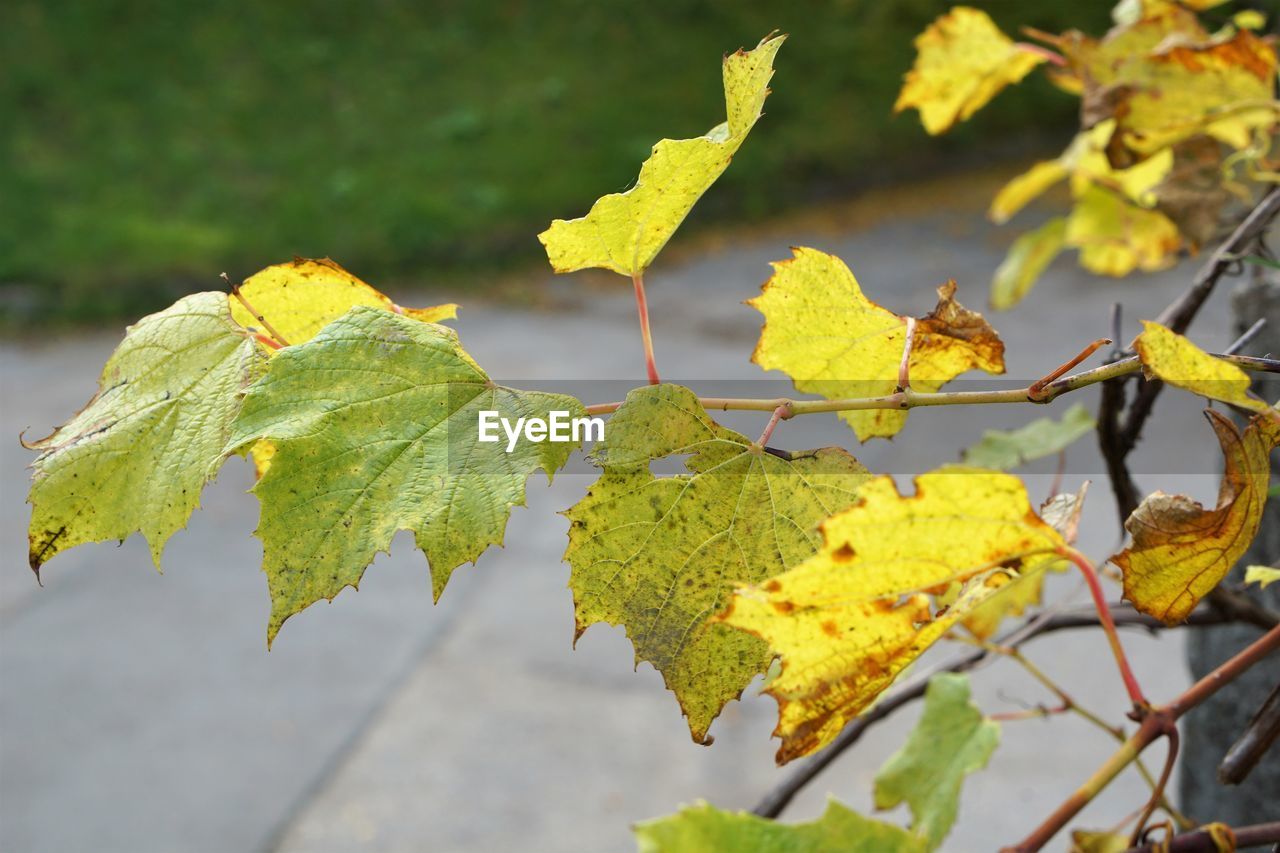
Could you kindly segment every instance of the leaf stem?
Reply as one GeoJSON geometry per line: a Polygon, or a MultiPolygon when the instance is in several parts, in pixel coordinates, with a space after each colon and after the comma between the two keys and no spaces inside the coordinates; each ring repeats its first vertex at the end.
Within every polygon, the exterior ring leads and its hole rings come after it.
{"type": "Polygon", "coordinates": [[[763,448],[768,442],[772,434],[778,423],[782,420],[789,419],[792,415],[789,405],[784,404],[776,407],[756,444],[763,448]]]}
{"type": "Polygon", "coordinates": [[[1065,67],[1067,62],[1064,56],[1048,48],[1026,42],[1015,42],[1014,47],[1021,51],[1041,57],[1052,64],[1059,67],[1065,67]]]}
{"type": "MultiPolygon", "coordinates": [[[[1136,355],[1127,358],[1051,381],[1038,392],[1040,396],[1032,396],[1032,386],[992,391],[917,392],[910,389],[882,396],[825,400],[794,400],[786,397],[768,398],[744,398],[700,397],[699,402],[708,410],[772,411],[783,405],[789,406],[793,415],[860,410],[895,409],[904,410],[922,407],[958,405],[1011,404],[1024,403],[1047,404],[1061,395],[1141,370],[1141,362],[1136,355]]],[[[1280,360],[1234,355],[1216,355],[1222,360],[1251,371],[1280,373],[1280,360]]],[[[623,403],[619,401],[588,405],[586,410],[591,416],[615,412],[623,403]]]]}
{"type": "Polygon", "coordinates": [[[910,357],[912,353],[916,329],[916,319],[912,317],[906,317],[906,330],[903,350],[899,367],[897,386],[897,392],[904,392],[910,388],[910,357]]]}
{"type": "Polygon", "coordinates": [[[267,334],[272,338],[274,343],[269,343],[260,335],[254,335],[258,340],[276,349],[289,346],[288,341],[267,321],[263,315],[254,308],[240,290],[240,285],[231,283],[229,278],[225,272],[220,276],[230,287],[230,292],[253,317],[260,323],[267,334]]]}
{"type": "Polygon", "coordinates": [[[1130,699],[1137,709],[1144,709],[1149,705],[1132,671],[1117,633],[1114,620],[1102,589],[1096,569],[1090,560],[1074,548],[1067,546],[1058,552],[1078,567],[1084,576],[1099,616],[1099,620],[1110,645],[1130,699]]]}
{"type": "Polygon", "coordinates": [[[660,384],[661,380],[657,371],[651,334],[648,309],[643,277],[643,273],[635,273],[632,278],[637,307],[638,316],[644,351],[646,368],[648,379],[650,385],[660,384]]]}

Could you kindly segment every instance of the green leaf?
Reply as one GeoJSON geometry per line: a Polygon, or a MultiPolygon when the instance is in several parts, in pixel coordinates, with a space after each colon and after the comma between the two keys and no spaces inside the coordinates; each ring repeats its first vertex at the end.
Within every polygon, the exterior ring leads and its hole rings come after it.
{"type": "Polygon", "coordinates": [[[78,414],[47,437],[26,445],[42,452],[33,464],[33,482],[28,500],[33,506],[29,535],[31,568],[36,571],[57,553],[83,543],[126,538],[135,531],[143,532],[157,567],[167,540],[185,524],[198,503],[203,486],[214,476],[222,460],[222,451],[245,389],[262,370],[266,355],[232,319],[224,292],[207,292],[189,296],[132,326],[101,372],[98,393],[78,414]]]}
{"type": "Polygon", "coordinates": [[[727,603],[735,586],[763,581],[809,558],[820,544],[817,523],[854,502],[856,489],[871,476],[852,456],[837,447],[778,456],[712,421],[690,390],[672,384],[633,390],[607,427],[605,444],[595,454],[605,470],[583,500],[566,513],[571,522],[566,558],[570,563],[578,635],[597,621],[624,626],[636,650],[636,662],[651,661],[681,704],[695,740],[707,743],[706,731],[726,702],[739,696],[753,677],[765,671],[774,657],[762,639],[709,620],[727,603]],[[688,474],[656,478],[648,468],[651,460],[686,453],[688,474]]]}
{"type": "Polygon", "coordinates": [[[986,719],[970,701],[969,681],[965,675],[947,673],[933,676],[927,688],[923,715],[902,749],[882,767],[875,780],[875,801],[877,809],[888,809],[907,801],[913,816],[912,829],[927,839],[930,849],[936,849],[946,837],[957,815],[960,790],[965,776],[984,767],[998,744],[1000,732],[998,724],[986,719]]]}
{"type": "Polygon", "coordinates": [[[963,452],[963,462],[968,465],[999,470],[1010,470],[1031,461],[1060,452],[1094,429],[1096,422],[1085,406],[1078,403],[1066,411],[1058,422],[1048,418],[1040,418],[1020,428],[1010,431],[986,430],[981,441],[963,452]]]}
{"type": "Polygon", "coordinates": [[[925,847],[921,839],[899,827],[864,817],[831,799],[823,816],[815,821],[796,824],[783,824],[744,812],[721,811],[703,802],[682,808],[677,814],[637,824],[634,830],[641,853],[798,853],[924,853],[925,847]]]}
{"type": "Polygon", "coordinates": [[[600,197],[585,217],[567,221],[557,218],[539,237],[555,270],[561,273],[592,267],[605,268],[627,276],[642,274],[657,255],[696,203],[724,171],[762,113],[775,56],[786,36],[769,36],[751,51],[738,51],[723,58],[723,75],[727,120],[698,138],[678,140],[663,139],[653,147],[651,156],[643,164],[634,188],[600,197]]]}
{"type": "Polygon", "coordinates": [[[265,438],[275,446],[270,466],[254,489],[263,507],[258,533],[273,604],[267,642],[271,642],[286,619],[318,600],[334,598],[345,586],[356,586],[377,551],[386,550],[398,529],[410,529],[429,560],[434,594],[438,599],[454,567],[475,559],[492,544],[500,544],[510,508],[524,503],[525,480],[538,467],[550,474],[562,466],[578,442],[534,442],[521,438],[509,454],[506,441],[478,442],[479,411],[494,410],[514,423],[518,417],[545,417],[554,409],[582,416],[581,404],[565,395],[519,391],[495,385],[460,345],[453,330],[375,308],[359,306],[323,329],[312,341],[284,349],[272,359],[268,373],[249,392],[227,449],[230,453],[265,438]]]}

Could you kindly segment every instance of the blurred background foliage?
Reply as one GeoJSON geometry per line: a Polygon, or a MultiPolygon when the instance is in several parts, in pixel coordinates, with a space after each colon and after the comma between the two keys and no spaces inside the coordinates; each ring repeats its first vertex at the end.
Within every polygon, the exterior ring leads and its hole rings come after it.
{"type": "MultiPolygon", "coordinates": [[[[890,114],[901,77],[914,59],[913,36],[951,4],[946,0],[869,0],[610,3],[593,0],[466,2],[239,0],[206,3],[8,0],[0,27],[0,118],[6,166],[0,173],[0,308],[9,324],[37,315],[73,322],[155,310],[185,291],[215,287],[223,269],[237,279],[294,255],[331,256],[380,287],[446,283],[458,290],[483,287],[494,273],[543,258],[535,236],[553,217],[581,216],[598,195],[626,188],[657,138],[697,136],[724,118],[718,59],[725,51],[752,45],[774,28],[788,33],[764,119],[731,168],[695,212],[692,222],[752,220],[865,186],[1009,156],[1063,141],[1076,102],[1034,75],[945,139],[928,139],[913,114],[890,114]]],[[[1007,33],[1019,28],[1106,30],[1110,0],[980,0],[1007,33]]]]}

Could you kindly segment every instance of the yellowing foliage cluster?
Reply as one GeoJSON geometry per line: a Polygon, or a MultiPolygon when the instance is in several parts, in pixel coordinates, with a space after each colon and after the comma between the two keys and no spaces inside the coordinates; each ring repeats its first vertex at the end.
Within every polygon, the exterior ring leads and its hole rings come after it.
{"type": "Polygon", "coordinates": [[[1057,35],[1026,29],[1030,42],[1013,42],[980,10],[959,6],[939,18],[918,37],[916,65],[907,75],[895,109],[915,108],[927,133],[939,134],[966,119],[1003,89],[1040,65],[1058,88],[1081,98],[1081,130],[1058,159],[1038,163],[1008,183],[991,203],[990,219],[1001,224],[1055,184],[1068,181],[1071,211],[1018,238],[992,281],[991,302],[1002,310],[1022,300],[1055,256],[1067,248],[1078,249],[1081,266],[1100,275],[1123,276],[1135,270],[1151,271],[1170,266],[1181,252],[1192,252],[1219,236],[1234,207],[1252,202],[1263,188],[1280,180],[1275,142],[1280,106],[1276,99],[1277,59],[1274,41],[1252,33],[1257,17],[1242,15],[1215,33],[1206,29],[1196,11],[1216,4],[1179,3],[1168,0],[1123,0],[1114,11],[1115,26],[1100,39],[1073,30],[1057,35]]]}

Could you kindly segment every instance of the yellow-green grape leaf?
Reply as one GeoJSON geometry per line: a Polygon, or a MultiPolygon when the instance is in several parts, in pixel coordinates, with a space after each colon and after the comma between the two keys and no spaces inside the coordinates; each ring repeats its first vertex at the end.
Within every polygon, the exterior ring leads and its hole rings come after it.
{"type": "Polygon", "coordinates": [[[419,309],[405,308],[329,259],[297,259],[291,262],[267,267],[244,281],[238,291],[257,313],[256,318],[234,294],[227,297],[232,315],[239,324],[252,331],[270,335],[258,318],[263,317],[288,345],[304,344],[331,322],[358,305],[377,307],[426,322],[437,322],[456,317],[457,304],[447,304],[419,309]]]}
{"type": "Polygon", "coordinates": [[[1060,420],[1045,418],[1037,419],[1018,429],[1009,431],[987,430],[979,443],[965,450],[962,458],[966,465],[1004,471],[1013,469],[1034,460],[1060,452],[1094,429],[1096,422],[1084,405],[1076,404],[1067,410],[1060,420]]]}
{"type": "Polygon", "coordinates": [[[1058,217],[1050,220],[1035,230],[1022,235],[1014,242],[1005,258],[994,273],[990,297],[992,307],[998,310],[1007,310],[1015,306],[1028,294],[1044,271],[1063,249],[1065,242],[1067,219],[1058,217]]]}
{"type": "Polygon", "coordinates": [[[1280,568],[1261,565],[1251,565],[1246,568],[1245,575],[1245,584],[1257,583],[1260,588],[1265,588],[1272,583],[1280,580],[1280,568]]]}
{"type": "MultiPolygon", "coordinates": [[[[1069,565],[1064,559],[1040,563],[1016,575],[997,573],[987,579],[987,586],[996,590],[989,598],[977,604],[963,619],[963,626],[978,639],[986,640],[993,636],[1006,618],[1023,615],[1026,609],[1040,604],[1046,571],[1063,571],[1069,565]]],[[[1057,494],[1040,506],[1040,517],[1058,532],[1067,544],[1074,544],[1077,537],[1080,515],[1089,484],[1087,480],[1078,492],[1057,494]]]]}
{"type": "Polygon", "coordinates": [[[479,442],[480,411],[494,411],[514,425],[518,418],[549,418],[551,411],[564,411],[568,419],[583,415],[581,404],[565,395],[515,390],[496,385],[464,351],[452,329],[362,305],[330,324],[309,342],[288,347],[272,359],[267,374],[250,389],[226,450],[231,453],[266,438],[275,446],[270,466],[253,490],[262,504],[259,528],[272,605],[268,634],[270,644],[286,619],[321,599],[332,599],[347,586],[355,586],[378,551],[387,550],[396,531],[410,529],[429,562],[434,595],[438,599],[454,567],[477,559],[491,544],[500,544],[510,508],[523,504],[526,478],[540,467],[549,477],[564,464],[577,441],[533,441],[525,432],[512,444],[499,428],[497,442],[479,442]]]}
{"type": "Polygon", "coordinates": [[[969,118],[1007,86],[1018,82],[1045,59],[1040,55],[1021,49],[1000,30],[984,11],[959,5],[935,20],[914,41],[918,57],[908,73],[894,108],[896,112],[915,107],[928,134],[936,135],[969,118]]]}
{"type": "Polygon", "coordinates": [[[1182,244],[1182,239],[1175,224],[1162,213],[1137,206],[1114,192],[1095,185],[1088,188],[1077,200],[1068,218],[1065,236],[1066,245],[1080,250],[1080,264],[1096,274],[1118,277],[1124,276],[1136,269],[1152,272],[1172,265],[1182,244]]]}
{"type": "MultiPolygon", "coordinates": [[[[791,377],[797,389],[831,399],[888,395],[896,390],[905,341],[907,320],[867,299],[850,269],[838,258],[815,249],[795,247],[792,259],[773,263],[774,273],[757,297],[747,302],[766,318],[752,360],[764,369],[779,369],[791,377]]],[[[954,299],[955,282],[938,287],[939,300],[933,312],[917,321],[909,363],[910,383],[915,392],[933,392],[962,372],[977,368],[993,374],[1004,373],[1003,344],[981,314],[967,309],[954,299]]],[[[907,411],[888,409],[844,411],[841,415],[862,439],[894,436],[905,424],[907,411]]]]}
{"type": "Polygon", "coordinates": [[[604,268],[628,276],[643,274],[698,200],[723,172],[760,116],[773,72],[773,61],[786,36],[778,35],[765,38],[751,51],[740,50],[724,58],[723,75],[727,120],[698,138],[659,141],[643,164],[635,185],[625,192],[601,196],[585,217],[572,220],[556,219],[539,237],[556,272],[563,273],[588,268],[604,268]]]}
{"type": "MultiPolygon", "coordinates": [[[[279,335],[283,340],[275,343],[295,345],[307,342],[325,326],[358,305],[381,308],[426,322],[437,322],[455,317],[458,306],[453,303],[418,309],[401,306],[330,259],[310,259],[296,258],[291,262],[265,268],[242,283],[239,288],[240,299],[233,294],[227,296],[233,317],[240,325],[253,332],[265,343],[279,335]]],[[[258,476],[264,475],[270,464],[274,451],[270,442],[264,440],[248,449],[258,476]]],[[[278,352],[278,348],[267,343],[268,355],[278,352]]]]}
{"type": "Polygon", "coordinates": [[[953,466],[918,476],[915,495],[903,497],[890,477],[878,477],[860,487],[858,503],[821,523],[822,547],[814,556],[797,567],[757,585],[738,589],[721,621],[761,636],[781,658],[780,672],[765,688],[779,703],[779,722],[774,734],[783,739],[776,758],[780,764],[822,748],[885,690],[905,667],[957,623],[1010,583],[992,581],[1003,574],[1015,584],[1032,575],[1065,544],[1062,536],[1033,512],[1021,481],[1009,474],[953,466]],[[947,594],[946,605],[930,599],[947,594]]]}
{"type": "Polygon", "coordinates": [[[744,812],[723,811],[703,802],[682,808],[677,814],[636,824],[634,829],[640,853],[834,853],[926,853],[923,839],[899,827],[862,816],[833,800],[829,800],[826,810],[818,820],[796,824],[785,824],[744,812]]]}
{"type": "Polygon", "coordinates": [[[1275,412],[1271,406],[1250,394],[1250,377],[1240,367],[1206,353],[1186,338],[1155,322],[1143,321],[1144,330],[1132,343],[1148,372],[1171,385],[1201,396],[1259,412],[1275,412]]]}
{"type": "Polygon", "coordinates": [[[711,420],[690,390],[679,386],[661,385],[634,390],[609,422],[605,442],[595,453],[605,470],[583,500],[565,513],[571,522],[566,558],[570,564],[578,635],[599,621],[624,627],[635,648],[636,662],[649,661],[663,676],[666,686],[675,693],[696,742],[708,742],[706,732],[726,701],[737,698],[753,677],[766,671],[774,656],[760,639],[709,621],[727,602],[735,586],[763,581],[808,559],[819,547],[818,522],[853,503],[858,487],[871,476],[851,455],[836,447],[779,456],[711,420]],[[650,473],[649,461],[685,453],[688,473],[659,478],[650,473]]]}
{"type": "Polygon", "coordinates": [[[1223,449],[1225,468],[1215,509],[1207,509],[1186,495],[1157,492],[1147,496],[1125,523],[1133,544],[1110,560],[1122,569],[1124,580],[1124,596],[1140,611],[1170,624],[1180,623],[1227,574],[1248,548],[1260,526],[1270,478],[1269,455],[1280,442],[1280,424],[1267,414],[1255,415],[1242,435],[1227,417],[1210,409],[1206,413],[1223,449]]]}
{"type": "Polygon", "coordinates": [[[968,677],[962,674],[946,673],[933,676],[927,685],[922,716],[903,747],[882,766],[875,778],[874,789],[875,805],[878,810],[891,809],[906,801],[913,817],[911,829],[926,839],[930,850],[939,848],[956,819],[961,788],[966,776],[985,767],[1000,740],[1000,725],[987,719],[971,702],[968,677]]]}
{"type": "Polygon", "coordinates": [[[222,292],[193,294],[133,325],[102,371],[98,392],[78,414],[47,437],[25,445],[41,452],[32,464],[33,480],[28,500],[33,505],[29,534],[31,568],[36,571],[56,554],[81,543],[124,539],[137,530],[145,536],[157,568],[167,540],[187,523],[205,484],[215,475],[245,388],[261,373],[266,358],[256,343],[233,321],[222,292]]]}

